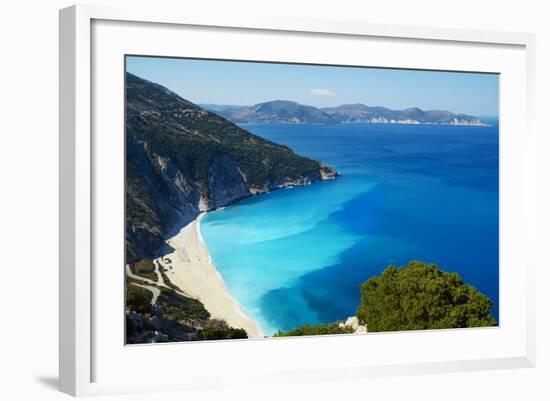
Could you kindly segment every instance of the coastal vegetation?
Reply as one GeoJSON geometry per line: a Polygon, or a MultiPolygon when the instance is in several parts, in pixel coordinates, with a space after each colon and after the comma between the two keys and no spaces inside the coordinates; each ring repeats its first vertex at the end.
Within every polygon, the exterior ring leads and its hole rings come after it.
{"type": "Polygon", "coordinates": [[[199,322],[206,322],[210,317],[210,313],[205,309],[203,304],[198,300],[184,296],[168,289],[162,288],[155,304],[162,309],[164,317],[180,322],[190,322],[194,321],[199,322]]]}
{"type": "MultiPolygon", "coordinates": [[[[223,320],[213,319],[201,301],[187,296],[159,283],[141,282],[135,279],[128,279],[126,287],[126,338],[128,344],[136,344],[156,342],[194,341],[203,340],[217,340],[247,338],[247,334],[244,329],[231,327],[223,320]]],[[[146,266],[146,261],[141,264],[146,266]]]]}
{"type": "Polygon", "coordinates": [[[221,320],[211,319],[208,325],[202,328],[199,333],[199,340],[211,340],[234,339],[243,339],[248,338],[246,333],[244,329],[228,327],[227,323],[221,320]]]}
{"type": "MultiPolygon", "coordinates": [[[[429,264],[419,261],[412,261],[400,268],[390,265],[380,275],[370,278],[360,286],[361,293],[360,304],[357,310],[358,323],[367,327],[368,332],[377,332],[496,326],[497,322],[491,314],[492,303],[489,298],[471,286],[464,283],[458,274],[444,271],[434,264],[429,264]]],[[[353,333],[354,329],[339,322],[322,324],[306,325],[287,331],[279,331],[274,337],[353,333]]]]}
{"type": "Polygon", "coordinates": [[[126,290],[126,303],[128,308],[133,311],[137,313],[144,314],[151,314],[151,307],[152,293],[145,289],[134,284],[128,283],[126,290]]]}
{"type": "MultiPolygon", "coordinates": [[[[470,285],[466,284],[457,273],[445,272],[436,265],[417,261],[412,261],[401,267],[390,265],[378,276],[371,277],[360,286],[360,300],[356,316],[344,321],[304,325],[287,331],[278,331],[273,337],[306,336],[336,334],[348,334],[360,332],[377,332],[494,326],[498,323],[491,314],[492,303],[489,298],[470,285]],[[364,331],[356,330],[362,326],[364,331]]],[[[199,300],[186,296],[170,282],[161,264],[160,269],[164,279],[162,286],[157,282],[152,260],[144,260],[130,266],[132,273],[155,282],[140,282],[134,278],[128,280],[126,298],[128,343],[200,340],[213,340],[247,338],[247,333],[241,328],[229,327],[225,321],[211,318],[210,314],[199,300]]]]}
{"type": "Polygon", "coordinates": [[[496,326],[496,321],[491,314],[492,303],[490,299],[473,287],[464,283],[458,274],[444,271],[434,264],[430,264],[418,261],[413,261],[402,267],[388,266],[379,276],[375,276],[369,279],[360,286],[361,294],[360,305],[357,311],[357,316],[360,322],[365,323],[369,332],[434,329],[477,327],[496,326]]]}
{"type": "Polygon", "coordinates": [[[297,328],[287,331],[279,331],[273,335],[275,337],[303,336],[321,335],[336,334],[350,334],[354,332],[353,328],[348,326],[344,326],[341,322],[332,322],[334,323],[318,324],[312,324],[314,325],[307,324],[297,328]]]}

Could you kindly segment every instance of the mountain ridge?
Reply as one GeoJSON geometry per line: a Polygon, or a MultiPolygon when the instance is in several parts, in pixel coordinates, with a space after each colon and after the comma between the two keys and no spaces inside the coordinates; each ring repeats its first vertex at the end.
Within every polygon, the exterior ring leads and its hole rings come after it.
{"type": "Polygon", "coordinates": [[[202,105],[207,109],[237,124],[248,123],[306,124],[335,124],[358,123],[383,123],[461,125],[482,126],[489,126],[489,124],[474,116],[442,110],[423,110],[417,107],[412,107],[401,110],[394,110],[380,106],[368,106],[362,103],[344,104],[334,107],[327,107],[319,108],[287,100],[275,100],[260,103],[250,106],[245,106],[210,104],[202,105]]]}

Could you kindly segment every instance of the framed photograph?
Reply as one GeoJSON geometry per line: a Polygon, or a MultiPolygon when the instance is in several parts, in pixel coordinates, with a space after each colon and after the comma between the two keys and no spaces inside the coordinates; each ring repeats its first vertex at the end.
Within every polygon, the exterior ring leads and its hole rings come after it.
{"type": "Polygon", "coordinates": [[[60,388],[73,395],[206,388],[216,386],[318,380],[534,366],[535,361],[533,264],[534,220],[533,35],[285,19],[253,18],[236,21],[219,16],[197,16],[142,9],[114,9],[102,6],[74,6],[60,11],[60,388]]]}

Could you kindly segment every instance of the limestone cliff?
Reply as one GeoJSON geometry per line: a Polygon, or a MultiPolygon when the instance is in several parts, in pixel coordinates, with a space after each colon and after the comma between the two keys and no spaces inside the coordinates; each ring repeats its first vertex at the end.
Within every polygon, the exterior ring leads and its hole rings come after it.
{"type": "Polygon", "coordinates": [[[169,231],[176,224],[185,224],[192,220],[201,212],[225,206],[249,196],[289,186],[304,185],[320,180],[335,178],[338,174],[334,169],[322,163],[298,155],[289,148],[259,137],[218,116],[180,97],[166,88],[127,73],[126,81],[126,258],[128,262],[154,256],[169,231]]]}

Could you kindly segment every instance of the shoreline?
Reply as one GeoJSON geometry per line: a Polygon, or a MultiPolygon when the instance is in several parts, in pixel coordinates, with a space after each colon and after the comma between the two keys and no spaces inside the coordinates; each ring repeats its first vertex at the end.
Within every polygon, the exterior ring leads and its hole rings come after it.
{"type": "Polygon", "coordinates": [[[166,268],[166,274],[172,283],[177,286],[186,294],[201,301],[213,319],[220,319],[226,321],[229,326],[236,328],[241,328],[246,331],[249,338],[263,338],[264,336],[258,324],[249,316],[238,302],[230,293],[225,284],[221,275],[214,265],[200,230],[200,222],[206,212],[202,212],[193,220],[165,242],[174,249],[171,253],[167,253],[159,258],[166,268]]]}
{"type": "Polygon", "coordinates": [[[234,123],[241,127],[249,125],[312,125],[327,126],[350,125],[356,124],[361,125],[377,124],[378,125],[407,125],[450,126],[473,127],[491,127],[495,125],[490,123],[483,122],[470,124],[466,123],[449,123],[427,122],[406,122],[406,120],[390,122],[392,121],[385,122],[365,121],[347,121],[331,123],[314,123],[292,122],[254,122],[234,123]]]}

